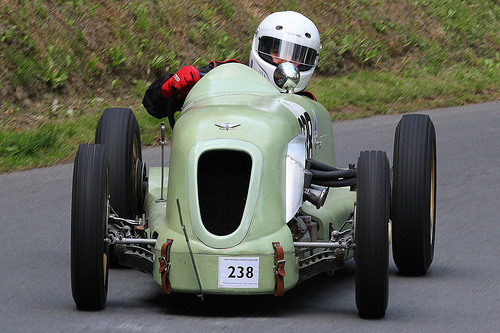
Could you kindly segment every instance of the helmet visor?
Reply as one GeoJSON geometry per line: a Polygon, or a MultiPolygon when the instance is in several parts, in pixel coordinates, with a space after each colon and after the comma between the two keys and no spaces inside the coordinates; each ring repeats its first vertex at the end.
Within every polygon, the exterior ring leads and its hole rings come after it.
{"type": "Polygon", "coordinates": [[[312,48],[304,46],[272,37],[263,36],[259,39],[258,52],[260,57],[271,64],[278,65],[284,62],[290,62],[296,65],[300,71],[307,71],[315,65],[318,53],[312,48]]]}

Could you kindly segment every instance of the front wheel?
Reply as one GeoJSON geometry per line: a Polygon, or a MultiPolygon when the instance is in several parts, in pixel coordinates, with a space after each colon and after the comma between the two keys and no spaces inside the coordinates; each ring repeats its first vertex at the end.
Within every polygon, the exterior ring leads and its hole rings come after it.
{"type": "Polygon", "coordinates": [[[79,310],[100,310],[104,308],[107,299],[108,279],[108,259],[109,247],[104,239],[107,234],[108,200],[108,178],[109,170],[106,150],[103,145],[89,144],[82,144],[79,148],[74,163],[72,197],[71,226],[71,282],[73,298],[79,310]]]}
{"type": "Polygon", "coordinates": [[[389,163],[385,152],[379,151],[362,151],[358,159],[357,184],[357,195],[354,232],[355,244],[355,279],[356,303],[360,317],[370,319],[380,318],[384,317],[388,302],[388,277],[389,247],[388,232],[390,196],[390,174],[389,163]]]}

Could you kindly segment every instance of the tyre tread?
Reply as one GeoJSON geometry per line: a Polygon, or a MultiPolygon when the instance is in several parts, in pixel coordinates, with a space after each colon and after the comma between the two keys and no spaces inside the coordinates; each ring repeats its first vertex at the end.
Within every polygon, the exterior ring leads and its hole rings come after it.
{"type": "Polygon", "coordinates": [[[432,261],[433,249],[428,246],[431,241],[426,229],[430,228],[430,182],[429,175],[432,159],[435,163],[435,129],[428,115],[421,114],[404,115],[397,126],[394,147],[392,205],[391,218],[393,225],[393,255],[395,263],[402,275],[418,276],[426,273],[432,261]],[[432,152],[428,152],[431,147],[432,152]]]}

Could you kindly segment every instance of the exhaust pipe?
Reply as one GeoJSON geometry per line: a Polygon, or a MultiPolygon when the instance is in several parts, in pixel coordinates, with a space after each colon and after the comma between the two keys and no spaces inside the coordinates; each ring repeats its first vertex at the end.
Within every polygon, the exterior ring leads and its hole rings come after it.
{"type": "Polygon", "coordinates": [[[317,209],[321,208],[324,204],[329,191],[329,187],[322,187],[314,185],[311,184],[308,188],[304,188],[304,200],[305,200],[311,203],[316,206],[317,209]]]}

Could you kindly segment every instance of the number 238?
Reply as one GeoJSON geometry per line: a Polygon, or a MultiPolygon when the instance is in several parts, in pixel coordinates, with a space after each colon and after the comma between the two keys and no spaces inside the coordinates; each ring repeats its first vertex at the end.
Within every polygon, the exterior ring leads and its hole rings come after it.
{"type": "Polygon", "coordinates": [[[240,279],[245,277],[251,279],[254,275],[253,271],[253,267],[250,266],[245,268],[246,267],[238,266],[236,267],[232,266],[228,266],[230,273],[228,277],[229,278],[236,278],[240,279]]]}

